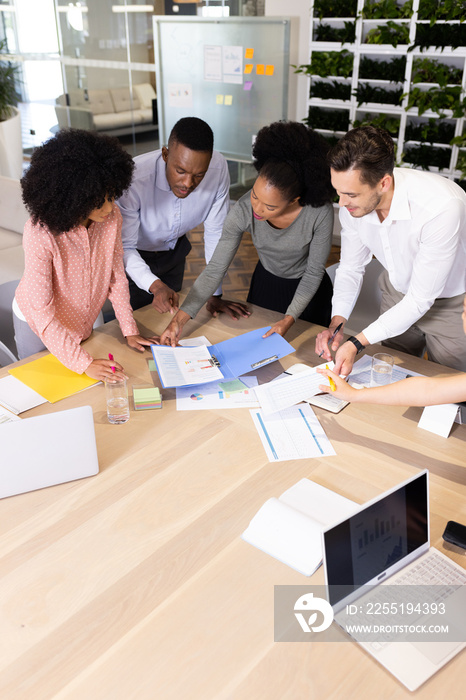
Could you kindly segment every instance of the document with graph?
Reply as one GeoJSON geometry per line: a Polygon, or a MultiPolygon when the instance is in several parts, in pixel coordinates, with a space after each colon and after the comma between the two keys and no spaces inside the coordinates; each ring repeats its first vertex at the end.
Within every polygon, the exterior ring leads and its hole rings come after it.
{"type": "Polygon", "coordinates": [[[251,409],[250,412],[270,462],[330,456],[336,454],[320,423],[311,407],[307,404],[297,405],[271,415],[264,415],[263,410],[251,409]]]}

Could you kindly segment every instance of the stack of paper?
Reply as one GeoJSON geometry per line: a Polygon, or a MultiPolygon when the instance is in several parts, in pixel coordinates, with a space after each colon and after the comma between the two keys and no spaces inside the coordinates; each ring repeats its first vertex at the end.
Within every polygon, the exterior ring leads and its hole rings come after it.
{"type": "Polygon", "coordinates": [[[135,410],[157,409],[162,407],[162,400],[160,390],[156,387],[133,387],[133,397],[135,410]]]}
{"type": "Polygon", "coordinates": [[[13,413],[18,414],[31,409],[46,402],[46,399],[21,381],[12,376],[8,376],[0,379],[0,404],[13,413]]]}

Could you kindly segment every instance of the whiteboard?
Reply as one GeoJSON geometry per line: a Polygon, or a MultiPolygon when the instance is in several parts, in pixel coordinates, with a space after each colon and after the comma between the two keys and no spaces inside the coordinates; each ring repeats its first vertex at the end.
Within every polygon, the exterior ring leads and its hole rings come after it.
{"type": "Polygon", "coordinates": [[[194,116],[203,119],[210,125],[214,133],[214,147],[228,159],[243,162],[252,162],[251,150],[253,139],[261,127],[278,120],[287,118],[288,106],[288,79],[290,68],[290,17],[251,17],[211,18],[158,16],[153,18],[157,88],[157,102],[160,145],[166,145],[172,127],[181,117],[194,116]]]}

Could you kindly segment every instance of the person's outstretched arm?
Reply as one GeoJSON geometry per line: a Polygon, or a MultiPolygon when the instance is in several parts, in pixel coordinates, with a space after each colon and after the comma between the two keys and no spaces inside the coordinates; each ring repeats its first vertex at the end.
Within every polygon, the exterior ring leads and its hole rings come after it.
{"type": "Polygon", "coordinates": [[[410,406],[426,406],[460,402],[466,400],[466,373],[460,373],[453,375],[432,378],[424,377],[411,377],[385,386],[356,389],[352,387],[331,370],[317,369],[319,373],[330,378],[335,382],[336,390],[332,391],[329,385],[318,386],[323,393],[330,393],[339,399],[359,403],[365,403],[410,406]]]}

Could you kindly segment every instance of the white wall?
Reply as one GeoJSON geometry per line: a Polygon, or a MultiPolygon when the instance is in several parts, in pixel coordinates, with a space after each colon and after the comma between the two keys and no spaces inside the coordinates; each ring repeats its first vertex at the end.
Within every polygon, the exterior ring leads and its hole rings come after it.
{"type": "MultiPolygon", "coordinates": [[[[310,25],[310,0],[265,0],[265,16],[288,16],[298,18],[296,35],[292,29],[291,54],[291,63],[298,64],[309,63],[310,25]]],[[[300,75],[294,75],[292,68],[290,74],[289,110],[288,118],[300,121],[307,116],[308,82],[307,77],[300,75]]]]}

